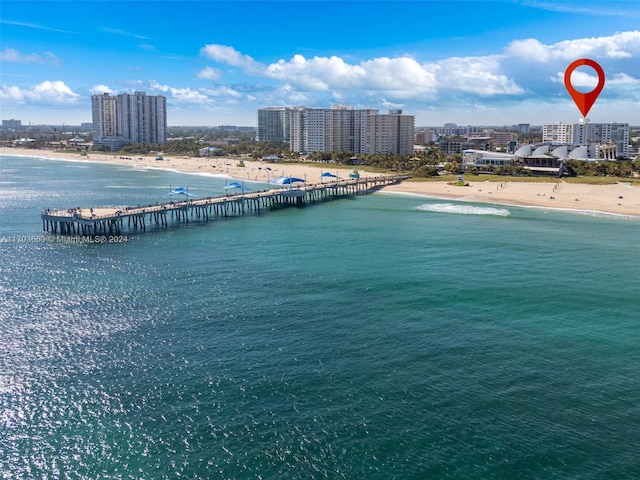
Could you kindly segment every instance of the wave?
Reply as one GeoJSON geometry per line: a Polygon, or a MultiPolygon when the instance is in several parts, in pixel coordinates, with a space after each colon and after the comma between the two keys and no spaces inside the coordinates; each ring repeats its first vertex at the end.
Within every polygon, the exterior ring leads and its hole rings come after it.
{"type": "Polygon", "coordinates": [[[440,213],[470,215],[485,215],[506,217],[511,215],[511,213],[508,209],[489,207],[484,207],[469,205],[461,205],[449,203],[439,204],[425,204],[415,207],[419,210],[440,213]]]}

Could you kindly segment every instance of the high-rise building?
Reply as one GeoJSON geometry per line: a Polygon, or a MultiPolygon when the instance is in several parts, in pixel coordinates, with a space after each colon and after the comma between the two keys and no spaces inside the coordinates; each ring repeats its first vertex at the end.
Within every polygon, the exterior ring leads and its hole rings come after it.
{"type": "Polygon", "coordinates": [[[22,127],[21,120],[9,119],[11,120],[2,120],[2,128],[5,129],[21,129],[22,127]]]}
{"type": "Polygon", "coordinates": [[[94,142],[99,141],[108,137],[117,137],[116,101],[116,97],[113,97],[106,93],[104,95],[92,95],[92,109],[93,131],[94,142]]]}
{"type": "Polygon", "coordinates": [[[166,144],[167,119],[166,112],[166,98],[162,96],[147,96],[145,92],[135,92],[131,94],[122,94],[112,97],[108,93],[92,96],[92,112],[94,145],[101,145],[116,149],[125,143],[139,143],[166,144]]]}
{"type": "Polygon", "coordinates": [[[384,153],[405,154],[409,155],[413,153],[414,135],[414,117],[409,115],[403,115],[401,110],[390,110],[388,114],[379,114],[370,116],[373,142],[373,150],[365,153],[384,153]]]}
{"type": "Polygon", "coordinates": [[[629,135],[630,129],[628,123],[615,123],[599,123],[587,124],[590,126],[589,141],[593,143],[604,144],[615,144],[616,148],[616,153],[618,157],[627,158],[629,157],[629,135]]]}
{"type": "Polygon", "coordinates": [[[557,123],[553,124],[545,124],[542,128],[543,142],[564,143],[573,144],[573,124],[557,123]]]}
{"type": "Polygon", "coordinates": [[[404,115],[398,110],[391,111],[387,114],[379,114],[378,110],[370,109],[356,109],[351,105],[334,105],[331,109],[296,107],[289,108],[290,122],[290,150],[302,153],[325,152],[353,152],[354,154],[381,153],[412,154],[414,135],[414,115],[404,115]]]}
{"type": "Polygon", "coordinates": [[[615,157],[628,158],[629,152],[629,123],[590,123],[586,121],[581,122],[572,124],[558,123],[543,125],[543,142],[560,143],[574,145],[602,145],[602,149],[606,145],[615,145],[615,157]]]}
{"type": "Polygon", "coordinates": [[[290,107],[266,107],[258,110],[258,126],[256,140],[266,142],[290,142],[290,107]]]}

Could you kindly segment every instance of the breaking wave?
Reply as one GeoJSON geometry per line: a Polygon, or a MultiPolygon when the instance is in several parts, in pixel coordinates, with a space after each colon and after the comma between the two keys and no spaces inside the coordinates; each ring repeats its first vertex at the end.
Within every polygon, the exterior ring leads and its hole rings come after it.
{"type": "Polygon", "coordinates": [[[462,205],[447,203],[441,204],[425,204],[415,207],[419,210],[432,212],[453,214],[472,215],[482,215],[501,216],[506,217],[511,215],[510,211],[504,208],[484,207],[469,205],[462,205]]]}

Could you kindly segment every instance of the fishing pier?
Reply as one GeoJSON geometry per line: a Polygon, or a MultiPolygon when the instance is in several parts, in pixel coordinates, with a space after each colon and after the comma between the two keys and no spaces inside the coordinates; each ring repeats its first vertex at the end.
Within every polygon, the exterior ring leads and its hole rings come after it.
{"type": "Polygon", "coordinates": [[[408,178],[408,176],[380,176],[345,180],[335,180],[296,187],[292,185],[254,192],[203,198],[189,198],[188,193],[185,200],[159,203],[140,206],[117,206],[52,210],[46,210],[41,213],[43,231],[67,236],[108,234],[119,235],[125,232],[146,231],[148,227],[158,226],[162,227],[178,223],[187,223],[191,221],[208,221],[212,219],[256,214],[269,209],[322,202],[338,198],[371,193],[385,186],[396,184],[408,178]]]}

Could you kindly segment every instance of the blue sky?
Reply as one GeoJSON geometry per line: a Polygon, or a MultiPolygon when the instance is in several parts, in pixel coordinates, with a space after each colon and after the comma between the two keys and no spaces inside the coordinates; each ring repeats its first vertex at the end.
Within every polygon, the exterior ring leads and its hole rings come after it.
{"type": "MultiPolygon", "coordinates": [[[[541,0],[485,1],[235,1],[58,1],[2,0],[0,15],[0,117],[20,119],[23,123],[76,124],[91,121],[91,94],[107,92],[115,94],[139,90],[167,97],[169,125],[255,125],[258,107],[296,105],[327,108],[336,103],[354,104],[356,108],[399,109],[416,116],[416,125],[441,125],[447,122],[480,125],[536,124],[577,121],[581,115],[563,85],[565,67],[578,58],[590,58],[600,63],[606,74],[606,86],[589,114],[591,121],[640,123],[640,1],[541,0]]],[[[574,87],[587,93],[598,83],[594,70],[584,65],[571,76],[574,87]]]]}

